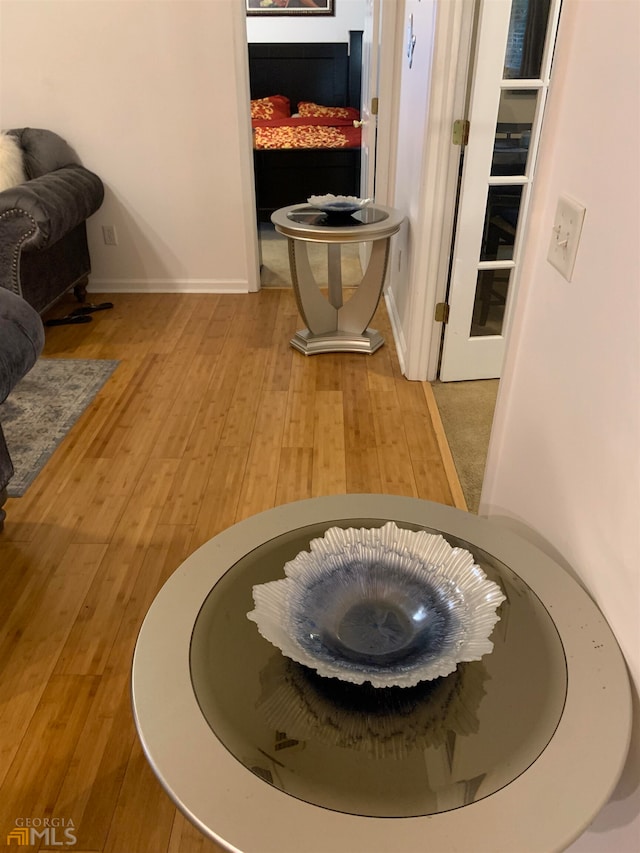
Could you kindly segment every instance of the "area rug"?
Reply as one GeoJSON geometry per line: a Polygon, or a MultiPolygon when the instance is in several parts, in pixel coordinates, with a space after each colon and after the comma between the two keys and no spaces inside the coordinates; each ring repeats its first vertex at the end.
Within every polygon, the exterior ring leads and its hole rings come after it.
{"type": "Polygon", "coordinates": [[[15,471],[7,487],[9,497],[21,497],[63,439],[88,406],[116,368],[118,360],[102,360],[40,358],[29,373],[18,383],[4,403],[0,405],[0,419],[15,471]]]}

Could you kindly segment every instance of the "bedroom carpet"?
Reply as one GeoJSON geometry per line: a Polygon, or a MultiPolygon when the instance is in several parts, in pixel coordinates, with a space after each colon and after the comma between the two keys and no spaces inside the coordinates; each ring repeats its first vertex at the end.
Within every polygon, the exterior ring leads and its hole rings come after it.
{"type": "Polygon", "coordinates": [[[21,497],[56,449],[116,368],[118,360],[102,360],[40,358],[29,373],[18,383],[9,396],[0,406],[0,418],[15,472],[7,487],[9,497],[21,497]]]}
{"type": "Polygon", "coordinates": [[[469,511],[477,514],[484,475],[485,465],[499,382],[495,379],[444,383],[438,381],[431,383],[446,436],[469,511]]]}
{"type": "MultiPolygon", "coordinates": [[[[292,287],[289,265],[287,239],[276,232],[274,227],[268,223],[260,223],[260,241],[262,257],[261,280],[262,287],[292,287]]],[[[362,276],[362,272],[359,258],[359,244],[343,244],[342,253],[343,263],[342,267],[343,277],[343,285],[348,286],[354,286],[359,284],[362,276]]],[[[314,273],[321,287],[326,281],[326,263],[327,249],[326,244],[308,244],[310,262],[314,273]]]]}

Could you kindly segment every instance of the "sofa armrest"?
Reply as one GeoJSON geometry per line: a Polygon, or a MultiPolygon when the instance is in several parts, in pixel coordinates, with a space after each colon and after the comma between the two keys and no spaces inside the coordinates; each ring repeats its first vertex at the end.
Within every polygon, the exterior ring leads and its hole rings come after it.
{"type": "Polygon", "coordinates": [[[6,237],[10,242],[15,239],[16,225],[20,233],[20,244],[23,252],[36,251],[52,245],[96,211],[103,202],[104,188],[100,177],[81,166],[74,164],[53,171],[0,193],[0,256],[4,247],[6,237]],[[14,224],[5,235],[5,224],[14,224]]]}
{"type": "Polygon", "coordinates": [[[4,401],[13,388],[35,363],[43,348],[45,339],[43,323],[39,315],[25,300],[10,292],[2,291],[0,295],[0,403],[4,401]]]}

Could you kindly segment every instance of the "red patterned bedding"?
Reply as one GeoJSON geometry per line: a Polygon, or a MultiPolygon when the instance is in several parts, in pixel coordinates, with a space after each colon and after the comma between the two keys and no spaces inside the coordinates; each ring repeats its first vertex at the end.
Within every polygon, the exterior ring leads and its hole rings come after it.
{"type": "Polygon", "coordinates": [[[331,116],[301,116],[275,119],[252,119],[254,142],[255,149],[329,148],[359,148],[361,144],[361,128],[353,126],[353,117],[346,118],[331,116]]]}

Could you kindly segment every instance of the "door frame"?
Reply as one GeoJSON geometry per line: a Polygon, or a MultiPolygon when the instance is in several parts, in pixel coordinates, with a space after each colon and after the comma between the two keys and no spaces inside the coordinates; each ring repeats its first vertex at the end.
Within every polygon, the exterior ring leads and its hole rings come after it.
{"type": "Polygon", "coordinates": [[[405,331],[404,374],[409,380],[432,381],[437,378],[442,338],[442,323],[435,320],[436,303],[445,301],[447,291],[452,242],[454,229],[462,148],[452,143],[453,123],[465,116],[474,30],[478,7],[477,0],[435,0],[436,6],[431,85],[422,160],[424,176],[417,229],[413,239],[420,248],[411,272],[409,324],[405,331]]]}
{"type": "Polygon", "coordinates": [[[246,24],[246,7],[237,1],[231,10],[235,45],[235,72],[238,122],[240,136],[244,138],[246,144],[240,146],[241,179],[242,183],[240,201],[243,213],[243,234],[247,257],[248,292],[258,292],[261,288],[260,268],[261,264],[260,248],[256,223],[256,207],[253,146],[253,138],[249,105],[250,96],[248,42],[246,24]]]}
{"type": "MultiPolygon", "coordinates": [[[[361,196],[366,197],[372,196],[379,205],[393,206],[392,202],[398,132],[397,132],[400,77],[398,64],[396,58],[396,36],[399,17],[398,10],[402,5],[395,0],[368,0],[372,8],[372,21],[377,23],[377,32],[371,33],[379,38],[376,51],[377,83],[375,89],[369,92],[369,96],[378,98],[378,112],[374,118],[375,124],[373,170],[373,189],[371,194],[363,181],[364,171],[361,167],[361,196]]],[[[369,262],[372,243],[361,243],[359,252],[361,265],[364,270],[369,262]]],[[[363,103],[360,115],[369,114],[369,107],[365,108],[363,103]]],[[[371,157],[367,164],[367,177],[371,169],[371,157]]],[[[364,96],[365,77],[363,72],[362,83],[362,93],[364,96]]]]}
{"type": "Polygon", "coordinates": [[[379,76],[378,83],[379,112],[377,118],[375,180],[375,195],[377,203],[392,207],[392,200],[397,146],[398,110],[400,79],[400,64],[397,57],[398,49],[396,36],[402,19],[402,11],[403,3],[396,0],[377,0],[380,6],[380,35],[378,69],[379,76]]]}

